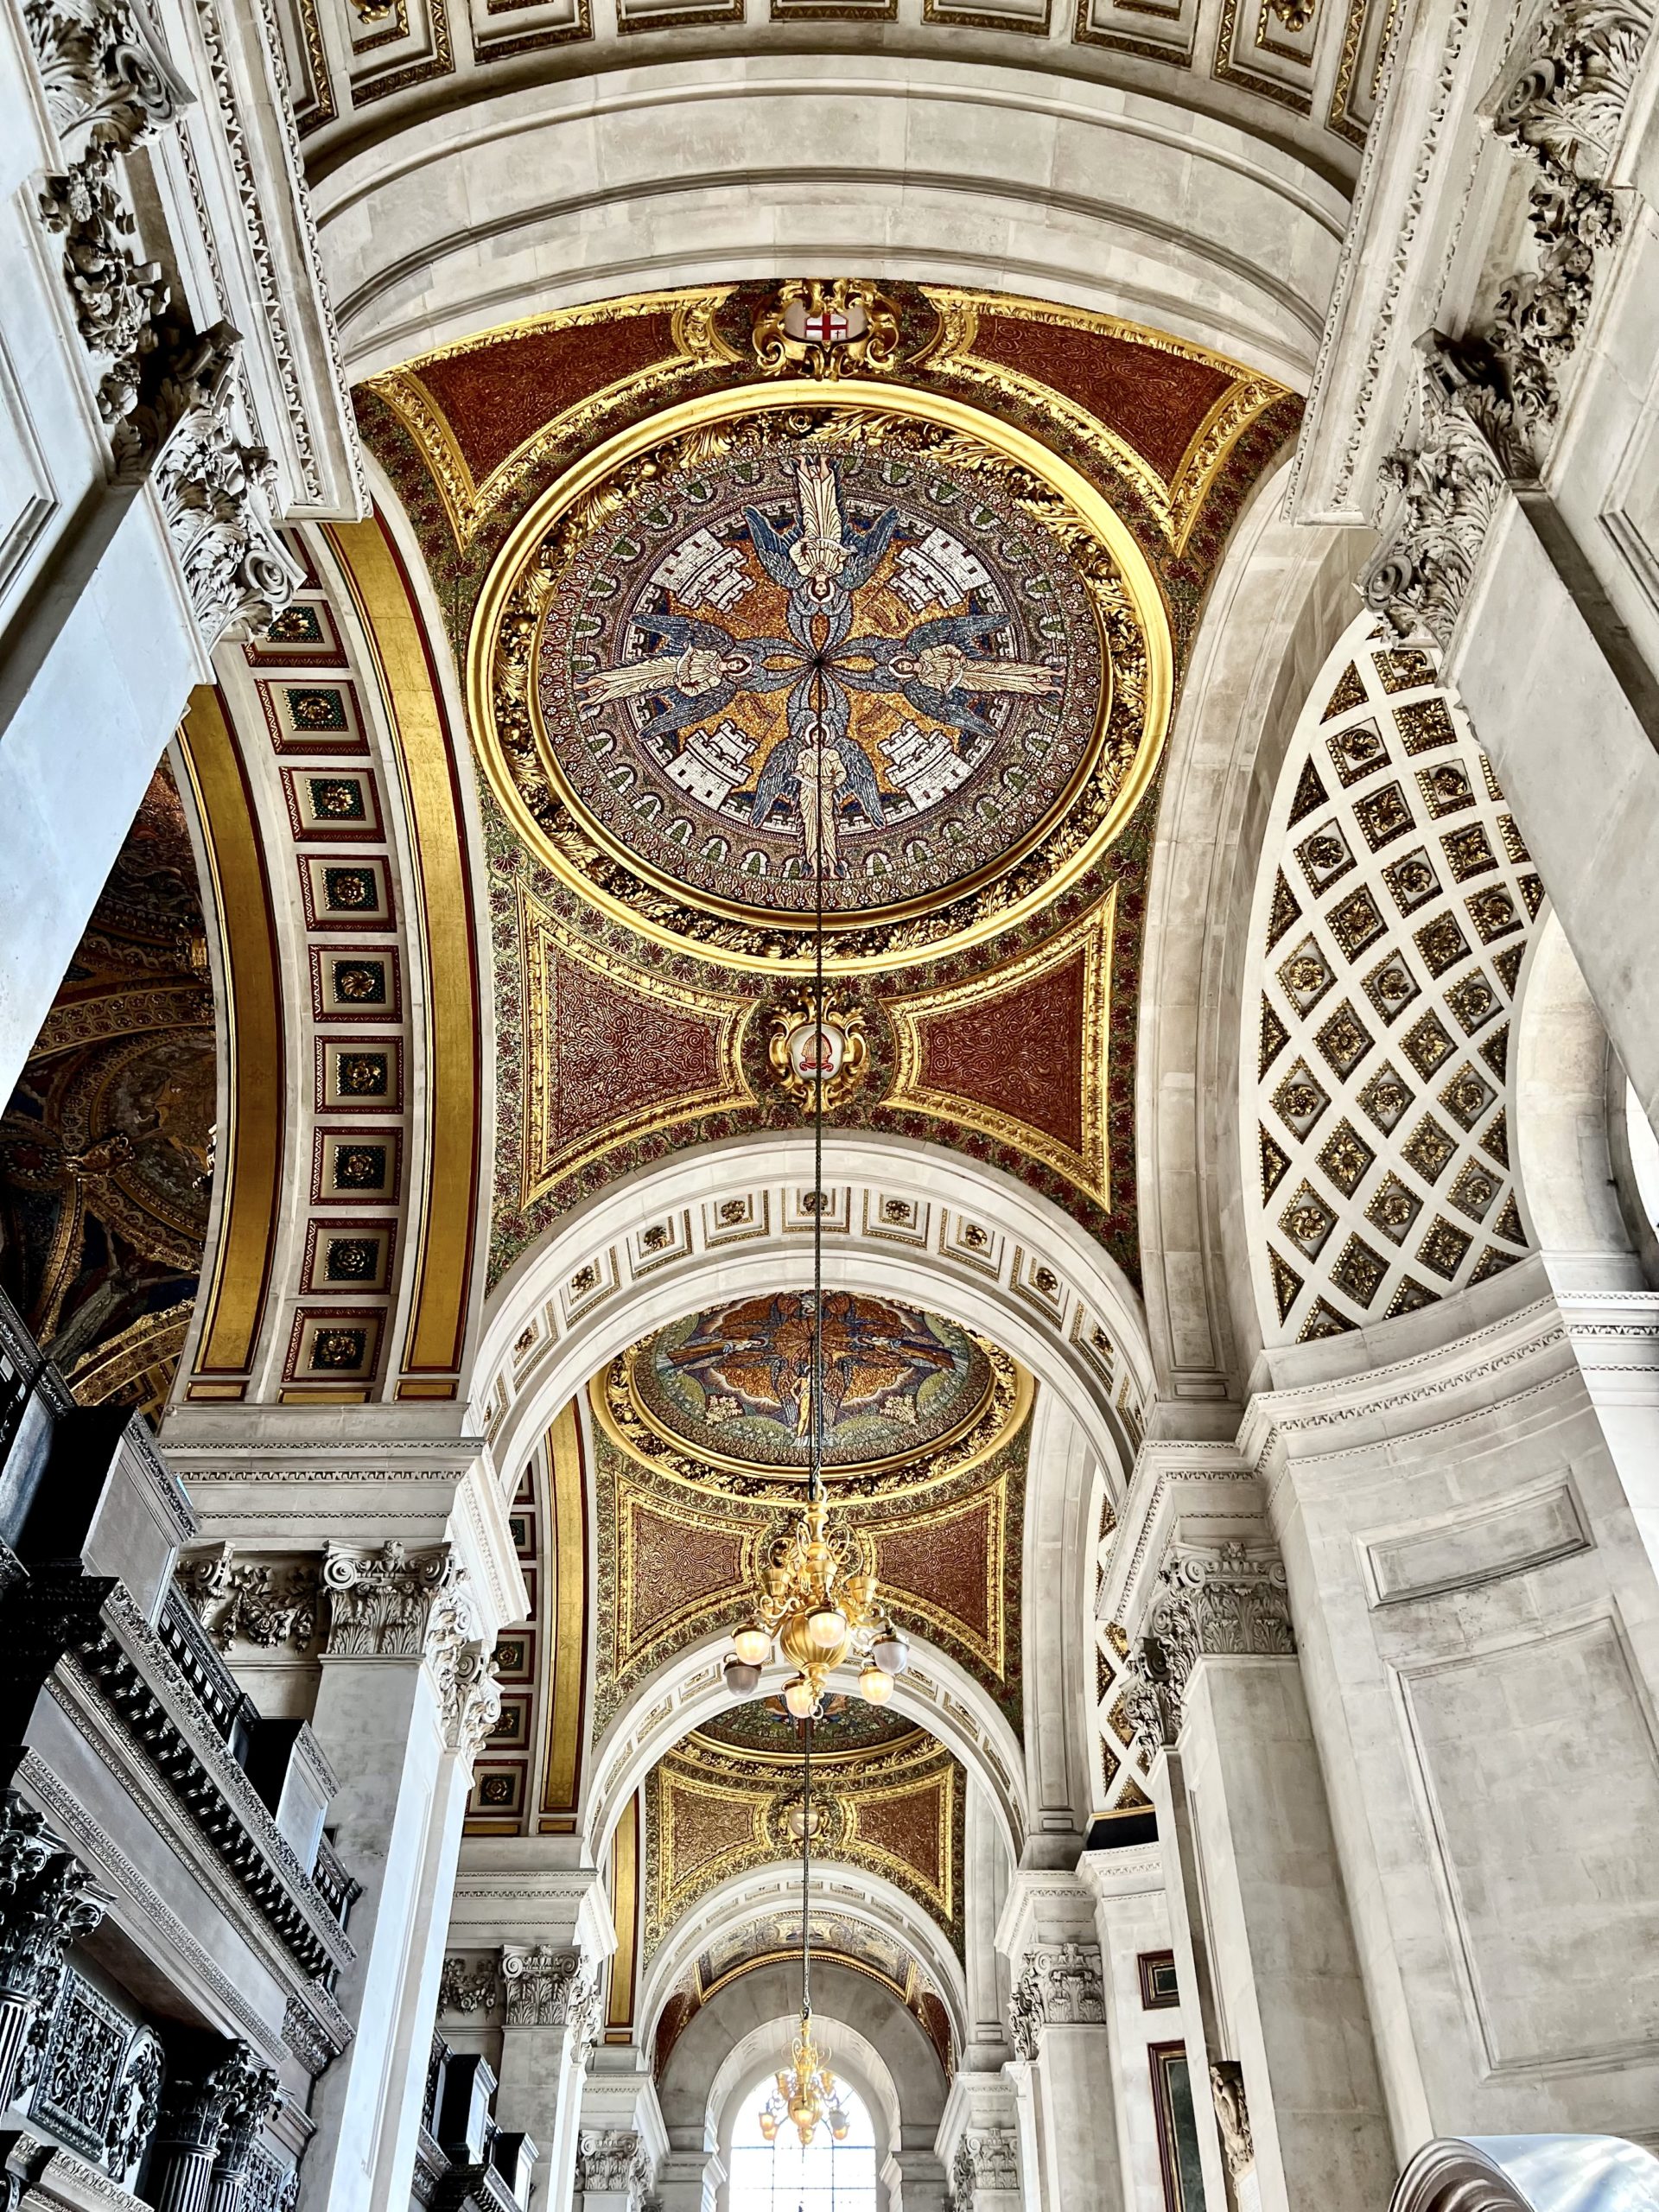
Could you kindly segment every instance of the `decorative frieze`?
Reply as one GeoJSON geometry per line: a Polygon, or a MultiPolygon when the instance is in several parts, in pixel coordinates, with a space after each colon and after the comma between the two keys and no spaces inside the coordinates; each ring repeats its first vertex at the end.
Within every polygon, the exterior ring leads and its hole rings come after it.
{"type": "Polygon", "coordinates": [[[285,1645],[302,1652],[309,1649],[317,1636],[321,1604],[319,1567],[315,1560],[276,1562],[237,1560],[232,1544],[223,1543],[181,1562],[176,1577],[194,1613],[220,1651],[229,1651],[238,1641],[269,1649],[285,1645]]]}
{"type": "Polygon", "coordinates": [[[1623,219],[1606,184],[1654,17],[1650,0],[1552,0],[1509,64],[1497,96],[1493,130],[1535,164],[1527,206],[1536,267],[1515,273],[1498,289],[1490,319],[1455,343],[1434,333],[1419,341],[1423,359],[1418,447],[1391,456],[1383,474],[1403,494],[1383,547],[1363,579],[1366,601],[1405,636],[1425,630],[1444,646],[1450,641],[1484,537],[1507,486],[1536,482],[1553,437],[1560,404],[1560,379],[1589,320],[1599,260],[1618,240],[1623,219]]]}
{"type": "Polygon", "coordinates": [[[1101,1952],[1097,1944],[1070,1942],[1033,1948],[1027,1953],[1009,2001],[1010,2035],[1018,2057],[1029,2063],[1038,2056],[1042,2030],[1048,2025],[1082,2025],[1104,2023],[1105,2014],[1101,1952]]]}
{"type": "Polygon", "coordinates": [[[494,2005],[500,1995],[502,1977],[499,1961],[493,1956],[476,1961],[457,1954],[446,1956],[441,1972],[436,2009],[442,2016],[469,2016],[486,2012],[494,2005]]]}
{"type": "Polygon", "coordinates": [[[579,1951],[543,1945],[524,1946],[509,1944],[501,1950],[500,1974],[505,1990],[505,2017],[507,2028],[561,2026],[571,2020],[573,2005],[581,2003],[583,1957],[579,1951]]]}

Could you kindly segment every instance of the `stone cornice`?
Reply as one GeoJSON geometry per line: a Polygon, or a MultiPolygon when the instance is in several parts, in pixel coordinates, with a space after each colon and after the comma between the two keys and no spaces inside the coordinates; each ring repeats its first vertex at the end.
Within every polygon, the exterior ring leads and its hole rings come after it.
{"type": "Polygon", "coordinates": [[[1342,1452],[1373,1448],[1402,1435],[1424,1433],[1464,1414],[1459,1400],[1491,1403],[1493,1382],[1508,1376],[1516,1378],[1512,1398],[1568,1380],[1575,1370],[1569,1330],[1554,1298],[1537,1300],[1465,1337],[1384,1365],[1289,1389],[1261,1392],[1252,1396],[1239,1431],[1238,1450],[1246,1463],[1266,1476],[1285,1460],[1327,1458],[1342,1452]]]}

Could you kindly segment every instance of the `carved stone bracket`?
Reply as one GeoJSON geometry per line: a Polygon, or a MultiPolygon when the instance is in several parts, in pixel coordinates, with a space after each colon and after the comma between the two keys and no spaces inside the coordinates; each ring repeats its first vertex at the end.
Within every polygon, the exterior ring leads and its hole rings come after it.
{"type": "Polygon", "coordinates": [[[11,1791],[0,1799],[0,2109],[9,2103],[22,2083],[26,2051],[38,2051],[40,2039],[34,2031],[48,2019],[63,1978],[65,1948],[98,1927],[105,1910],[80,1861],[47,1833],[40,1815],[11,1791]]]}
{"type": "Polygon", "coordinates": [[[1552,0],[1507,67],[1496,94],[1494,130],[1535,165],[1527,207],[1537,264],[1503,283],[1489,320],[1454,343],[1433,333],[1419,341],[1424,361],[1418,446],[1390,455],[1383,474],[1402,494],[1381,551],[1361,582],[1367,602],[1404,636],[1425,631],[1444,648],[1449,643],[1489,527],[1508,484],[1535,483],[1547,457],[1560,408],[1560,378],[1584,332],[1593,301],[1599,258],[1618,242],[1623,219],[1606,184],[1655,15],[1649,0],[1552,0]]]}
{"type": "Polygon", "coordinates": [[[128,0],[26,0],[23,14],[54,128],[66,143],[74,139],[123,154],[176,122],[195,97],[174,67],[141,10],[128,0]]]}
{"type": "MultiPolygon", "coordinates": [[[[413,1550],[393,1539],[378,1550],[365,1553],[330,1548],[324,1559],[321,1580],[328,1607],[324,1649],[327,1657],[419,1658],[427,1649],[429,1630],[439,1598],[454,1588],[461,1572],[448,1545],[413,1550]]],[[[437,1624],[441,1639],[455,1630],[455,1642],[462,1640],[454,1608],[448,1608],[437,1624]]]]}
{"type": "Polygon", "coordinates": [[[1289,1611],[1285,1568],[1275,1549],[1228,1542],[1214,1548],[1176,1550],[1160,1572],[1160,1592],[1136,1651],[1137,1679],[1151,1694],[1141,1698],[1135,1717],[1137,1730],[1158,1725],[1160,1742],[1173,1743],[1179,1732],[1184,1698],[1192,1672],[1200,1656],[1288,1656],[1297,1647],[1289,1611]]]}

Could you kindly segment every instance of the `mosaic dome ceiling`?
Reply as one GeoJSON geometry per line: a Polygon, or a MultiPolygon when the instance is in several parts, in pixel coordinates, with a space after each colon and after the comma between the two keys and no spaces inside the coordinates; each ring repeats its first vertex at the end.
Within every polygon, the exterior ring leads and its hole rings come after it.
{"type": "MultiPolygon", "coordinates": [[[[720,1468],[804,1476],[808,1466],[812,1317],[810,1294],[791,1290],[704,1309],[660,1331],[632,1350],[624,1362],[628,1403],[646,1429],[720,1468]]],[[[824,1296],[824,1463],[830,1474],[871,1474],[958,1444],[982,1427],[993,1410],[1004,1360],[950,1320],[890,1300],[833,1290],[824,1296]]]]}
{"type": "Polygon", "coordinates": [[[1092,767],[1104,726],[1106,655],[1084,578],[1052,530],[1021,510],[1008,484],[930,452],[892,451],[884,441],[829,444],[832,418],[799,435],[762,416],[734,427],[722,452],[692,438],[619,505],[619,517],[589,536],[561,577],[541,629],[536,662],[537,734],[543,764],[596,836],[652,880],[744,918],[811,912],[820,855],[830,918],[925,909],[957,893],[1024,851],[1092,767]]]}

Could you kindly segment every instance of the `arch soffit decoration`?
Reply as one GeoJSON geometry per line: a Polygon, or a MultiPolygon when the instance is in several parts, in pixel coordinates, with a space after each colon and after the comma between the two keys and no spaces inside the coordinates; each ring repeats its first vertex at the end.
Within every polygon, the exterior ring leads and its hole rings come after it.
{"type": "Polygon", "coordinates": [[[1285,510],[1289,462],[1263,479],[1229,547],[1202,617],[1187,679],[1166,747],[1166,779],[1150,867],[1136,1083],[1146,1317],[1160,1394],[1222,1398],[1236,1391],[1260,1338],[1240,1209],[1243,1190],[1231,1133],[1239,1080],[1237,1033],[1244,940],[1273,792],[1306,696],[1356,612],[1355,584],[1370,541],[1363,532],[1315,530],[1292,523],[1285,510]]]}
{"type": "Polygon", "coordinates": [[[220,1166],[214,1178],[202,1294],[178,1373],[172,1421],[182,1440],[197,1408],[227,1401],[294,1404],[457,1399],[481,1315],[486,1223],[478,1203],[482,1133],[492,1113],[480,973],[482,867],[475,798],[454,736],[454,703],[429,653],[423,574],[377,520],[295,534],[308,574],[272,637],[220,649],[215,685],[198,690],[179,735],[184,790],[196,822],[213,906],[210,950],[219,1001],[220,1166]]]}
{"type": "MultiPolygon", "coordinates": [[[[580,1827],[596,1861],[651,1769],[686,1735],[730,1708],[731,1700],[721,1668],[728,1643],[724,1632],[690,1647],[639,1685],[591,1751],[586,1764],[580,1827]]],[[[912,1636],[912,1663],[897,1682],[887,1711],[927,1729],[988,1793],[1015,1853],[1027,1828],[1026,1760],[1018,1738],[987,1691],[947,1656],[919,1636],[912,1636]]],[[[763,1675],[758,1697],[779,1696],[791,1671],[781,1664],[763,1675]]]]}
{"type": "MultiPolygon", "coordinates": [[[[506,1491],[556,1415],[609,1362],[652,1332],[714,1300],[810,1285],[812,1138],[804,1130],[686,1150],[607,1191],[520,1258],[493,1292],[475,1370],[474,1416],[490,1439],[506,1491]]],[[[831,1287],[885,1293],[979,1331],[1008,1351],[1061,1399],[1122,1493],[1144,1419],[1152,1376],[1138,1297],[1108,1254],[1058,1206],[995,1169],[913,1139],[844,1135],[831,1128],[825,1135],[824,1279],[831,1287]]]]}
{"type": "Polygon", "coordinates": [[[1344,191],[1279,145],[1145,93],[954,57],[918,65],[893,55],[836,54],[837,158],[833,171],[803,165],[804,110],[826,97],[823,69],[781,67],[760,81],[728,64],[612,70],[602,76],[495,95],[459,120],[454,111],[389,121],[396,134],[315,173],[312,196],[352,376],[362,377],[504,320],[637,290],[791,275],[804,260],[893,280],[984,284],[1149,323],[1260,364],[1296,388],[1306,388],[1346,219],[1344,191]],[[892,111],[898,101],[926,162],[893,156],[892,111]],[[575,224],[585,239],[581,268],[555,245],[575,224]],[[791,214],[781,236],[776,194],[787,176],[791,214]],[[433,209],[466,211],[447,232],[434,224],[433,209]],[[1111,196],[1090,188],[1094,176],[1113,179],[1111,196]]]}
{"type": "MultiPolygon", "coordinates": [[[[681,1916],[642,1974],[635,2012],[639,2047],[651,2050],[663,2009],[701,1954],[764,1916],[780,1918],[798,1912],[799,1877],[794,1863],[779,1862],[767,1868],[752,1868],[728,1881],[681,1916]]],[[[938,1927],[901,1889],[884,1878],[828,1859],[814,1861],[814,1910],[832,1910],[836,1917],[853,1920],[911,1952],[945,2005],[959,2049],[964,2038],[967,2000],[963,1968],[938,1927]]],[[[741,1971],[758,1970],[752,1961],[741,1971]]]]}

